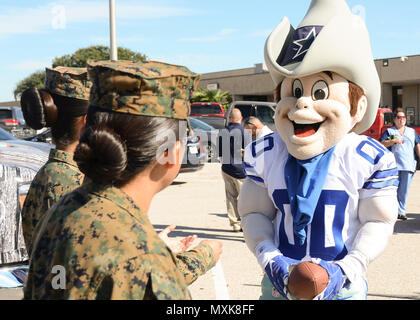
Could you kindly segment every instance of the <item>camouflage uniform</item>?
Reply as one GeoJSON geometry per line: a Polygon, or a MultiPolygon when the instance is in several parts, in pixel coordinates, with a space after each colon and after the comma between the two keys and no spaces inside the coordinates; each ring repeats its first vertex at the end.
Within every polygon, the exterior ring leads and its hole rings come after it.
{"type": "MultiPolygon", "coordinates": [[[[92,182],[88,182],[64,197],[51,209],[37,227],[27,284],[25,290],[25,299],[188,299],[192,298],[186,286],[215,265],[216,261],[211,246],[202,243],[193,250],[175,256],[157,234],[145,213],[141,211],[131,198],[117,187],[102,185],[92,182]],[[52,268],[58,265],[65,268],[66,289],[53,289],[55,275],[52,268]]],[[[189,98],[198,81],[198,76],[192,73],[185,68],[156,62],[147,63],[115,62],[88,62],[89,75],[93,82],[90,100],[91,105],[116,112],[182,119],[187,119],[189,112],[189,98]]]]}
{"type": "MultiPolygon", "coordinates": [[[[23,232],[25,243],[29,257],[32,247],[32,239],[36,224],[47,210],[65,194],[81,186],[84,176],[79,170],[76,163],[73,159],[73,155],[61,150],[51,149],[48,162],[41,168],[32,182],[26,198],[21,212],[23,232]]],[[[59,67],[52,69],[46,67],[46,77],[45,88],[48,92],[67,97],[83,100],[88,100],[91,84],[87,76],[87,68],[82,68],[59,67]]]]}
{"type": "Polygon", "coordinates": [[[84,176],[79,170],[76,163],[73,159],[73,155],[64,151],[53,149],[50,152],[48,161],[38,172],[32,182],[24,203],[21,213],[22,217],[22,223],[23,235],[29,256],[32,248],[32,238],[36,225],[45,212],[64,195],[69,192],[74,190],[82,185],[84,176]]]}
{"type": "MultiPolygon", "coordinates": [[[[146,214],[141,211],[131,198],[118,188],[89,182],[61,199],[47,214],[46,218],[39,226],[39,234],[31,257],[32,261],[24,299],[190,299],[185,277],[176,267],[175,257],[156,233],[146,214]],[[66,290],[57,290],[52,287],[54,275],[51,268],[56,265],[64,266],[66,273],[66,290]]],[[[196,252],[202,252],[204,259],[212,258],[211,248],[206,245],[200,245],[196,252]]]]}

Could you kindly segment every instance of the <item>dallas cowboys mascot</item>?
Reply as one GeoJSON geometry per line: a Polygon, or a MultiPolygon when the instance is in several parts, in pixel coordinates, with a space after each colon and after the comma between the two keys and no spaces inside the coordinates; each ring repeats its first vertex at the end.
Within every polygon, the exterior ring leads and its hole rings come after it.
{"type": "Polygon", "coordinates": [[[240,195],[239,206],[246,243],[265,272],[262,284],[263,298],[294,299],[287,288],[290,267],[304,261],[311,261],[325,268],[329,276],[329,285],[316,299],[367,299],[366,271],[368,266],[385,248],[392,234],[398,211],[396,194],[398,174],[394,157],[378,141],[359,135],[371,126],[376,115],[380,97],[380,83],[371,52],[369,35],[362,19],[352,13],[344,0],[313,0],[305,17],[295,30],[285,17],[268,38],[265,48],[265,61],[277,88],[278,102],[275,117],[277,132],[247,146],[245,154],[245,165],[247,176],[240,195]]]}

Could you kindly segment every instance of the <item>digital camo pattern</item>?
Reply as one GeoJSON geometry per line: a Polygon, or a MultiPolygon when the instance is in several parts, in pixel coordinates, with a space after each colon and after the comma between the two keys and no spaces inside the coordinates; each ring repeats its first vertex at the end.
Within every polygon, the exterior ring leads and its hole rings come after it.
{"type": "Polygon", "coordinates": [[[212,248],[206,244],[200,243],[198,246],[191,250],[176,255],[176,260],[178,268],[184,276],[187,284],[188,285],[192,284],[198,277],[204,274],[209,270],[215,266],[216,262],[214,254],[212,248]]]}
{"type": "Polygon", "coordinates": [[[17,152],[15,148],[8,148],[0,150],[0,243],[0,264],[20,263],[28,260],[28,257],[22,233],[21,208],[20,195],[24,196],[29,185],[39,169],[47,160],[47,156],[40,152],[39,154],[33,154],[23,153],[26,151],[21,149],[17,152]]]}
{"type": "Polygon", "coordinates": [[[48,161],[38,172],[32,182],[27,196],[22,209],[23,236],[25,240],[26,247],[30,256],[32,245],[32,239],[36,225],[40,219],[52,205],[58,201],[65,194],[81,186],[84,176],[79,170],[76,163],[73,159],[73,155],[64,151],[53,149],[50,152],[48,161]]]}
{"type": "Polygon", "coordinates": [[[64,197],[47,212],[35,231],[37,235],[32,253],[27,285],[25,289],[24,299],[160,299],[171,300],[191,298],[184,275],[177,269],[175,257],[156,233],[148,218],[124,192],[118,188],[105,186],[89,182],[64,197]],[[54,289],[52,283],[55,274],[51,273],[52,269],[56,264],[66,269],[65,289],[54,289]]]}
{"type": "Polygon", "coordinates": [[[198,85],[199,75],[191,72],[186,67],[167,64],[153,61],[144,63],[136,63],[129,61],[88,61],[88,68],[89,76],[93,83],[90,98],[90,105],[122,113],[127,113],[137,115],[154,116],[181,119],[187,119],[190,113],[190,100],[192,93],[198,85]]]}
{"type": "Polygon", "coordinates": [[[90,90],[92,83],[88,79],[87,69],[85,68],[56,67],[55,69],[46,68],[46,79],[45,88],[51,93],[67,97],[72,98],[83,100],[89,100],[90,90]]]}

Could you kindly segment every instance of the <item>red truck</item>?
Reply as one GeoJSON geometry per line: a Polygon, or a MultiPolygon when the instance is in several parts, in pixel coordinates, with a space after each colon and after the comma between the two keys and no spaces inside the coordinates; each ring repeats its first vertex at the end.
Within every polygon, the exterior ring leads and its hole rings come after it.
{"type": "MultiPolygon", "coordinates": [[[[394,126],[393,117],[393,112],[391,109],[385,108],[379,108],[378,111],[374,124],[365,132],[362,134],[371,137],[377,140],[379,140],[383,133],[389,128],[394,126]]],[[[410,125],[409,127],[413,128],[414,129],[420,134],[420,126],[414,126],[410,125]]]]}

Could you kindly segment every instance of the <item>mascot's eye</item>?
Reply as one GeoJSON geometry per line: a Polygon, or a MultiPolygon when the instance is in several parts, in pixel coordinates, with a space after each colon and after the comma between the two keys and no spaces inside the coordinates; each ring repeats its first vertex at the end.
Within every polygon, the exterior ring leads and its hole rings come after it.
{"type": "Polygon", "coordinates": [[[323,100],[328,99],[329,95],[329,89],[328,85],[325,81],[321,80],[317,82],[316,82],[312,89],[312,98],[314,101],[319,100],[323,100]]]}
{"type": "Polygon", "coordinates": [[[303,95],[303,86],[300,80],[296,79],[293,83],[293,96],[297,98],[298,99],[302,97],[303,95]]]}

